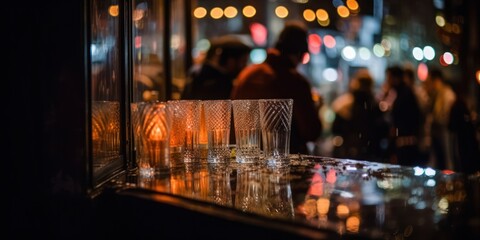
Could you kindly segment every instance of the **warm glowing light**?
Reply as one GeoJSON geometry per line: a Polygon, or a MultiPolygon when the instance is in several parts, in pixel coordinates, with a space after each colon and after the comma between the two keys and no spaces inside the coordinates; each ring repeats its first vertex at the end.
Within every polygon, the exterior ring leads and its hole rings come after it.
{"type": "Polygon", "coordinates": [[[430,60],[432,60],[435,56],[435,49],[434,51],[433,47],[429,46],[425,46],[423,49],[423,52],[425,59],[430,60]]]}
{"type": "Polygon", "coordinates": [[[268,32],[265,26],[259,23],[252,23],[250,26],[250,30],[252,37],[253,42],[257,45],[263,46],[264,45],[267,43],[267,36],[268,32]]]}
{"type": "Polygon", "coordinates": [[[213,8],[210,12],[210,16],[214,19],[218,19],[222,17],[224,13],[223,14],[223,10],[219,7],[217,7],[213,8]]]}
{"type": "Polygon", "coordinates": [[[477,70],[476,73],[476,79],[479,84],[480,84],[480,70],[477,70]]]}
{"type": "Polygon", "coordinates": [[[359,218],[355,216],[350,216],[352,217],[347,218],[346,223],[346,227],[347,231],[357,233],[359,230],[360,223],[360,219],[359,218]]]}
{"type": "Polygon", "coordinates": [[[343,142],[343,138],[340,136],[335,136],[334,138],[333,136],[332,143],[333,145],[337,147],[342,146],[344,141],[343,142]]]}
{"type": "Polygon", "coordinates": [[[197,7],[194,11],[193,13],[194,17],[199,19],[204,18],[207,14],[207,10],[205,8],[201,7],[197,7]]]}
{"type": "Polygon", "coordinates": [[[317,201],[317,210],[319,215],[326,215],[328,213],[330,205],[330,200],[326,198],[319,198],[317,201]]]}
{"type": "Polygon", "coordinates": [[[439,15],[438,14],[435,18],[435,20],[436,24],[440,27],[444,27],[445,25],[445,20],[443,16],[439,15]]]}
{"type": "Polygon", "coordinates": [[[233,18],[237,16],[238,12],[238,11],[235,7],[231,6],[229,6],[225,8],[224,13],[225,17],[229,18],[233,18]]]}
{"type": "Polygon", "coordinates": [[[424,56],[423,55],[423,51],[422,49],[418,47],[414,47],[412,50],[412,54],[413,56],[417,61],[421,61],[422,60],[424,56]]]}
{"type": "Polygon", "coordinates": [[[443,174],[450,175],[455,173],[455,171],[448,169],[446,169],[442,171],[443,174]]]}
{"type": "Polygon", "coordinates": [[[337,207],[337,209],[336,213],[339,218],[343,218],[347,217],[350,211],[349,210],[348,206],[347,206],[343,204],[339,204],[337,207]]]}
{"type": "Polygon", "coordinates": [[[337,12],[339,16],[343,18],[347,18],[350,14],[350,12],[348,8],[342,5],[343,6],[339,6],[337,9],[337,12]]]}
{"type": "Polygon", "coordinates": [[[386,39],[382,39],[381,44],[384,49],[384,50],[388,51],[392,50],[391,49],[392,44],[391,44],[390,40],[386,39]]]}
{"type": "Polygon", "coordinates": [[[308,36],[308,40],[309,52],[313,53],[311,54],[316,54],[320,53],[321,43],[321,37],[317,34],[311,34],[308,36]]]}
{"type": "Polygon", "coordinates": [[[109,14],[114,17],[117,17],[119,14],[119,6],[117,5],[111,5],[108,10],[109,14]]]}
{"type": "Polygon", "coordinates": [[[277,17],[281,18],[285,18],[287,17],[289,13],[287,8],[283,6],[279,6],[275,8],[275,13],[277,17]]]}
{"type": "Polygon", "coordinates": [[[449,202],[447,198],[444,197],[439,200],[438,205],[439,209],[442,210],[443,213],[446,213],[448,210],[449,202]]]}
{"type": "Polygon", "coordinates": [[[302,60],[302,64],[307,64],[310,60],[310,54],[309,53],[305,53],[303,56],[302,60]]]}
{"type": "Polygon", "coordinates": [[[310,22],[314,21],[316,16],[315,17],[315,12],[313,10],[309,9],[305,9],[303,12],[303,16],[306,21],[310,22]]]}
{"type": "Polygon", "coordinates": [[[335,183],[337,179],[336,174],[336,172],[334,168],[332,168],[327,172],[326,177],[326,182],[333,184],[335,183]]]}
{"type": "Polygon", "coordinates": [[[334,37],[330,35],[325,35],[323,39],[324,44],[327,48],[331,48],[335,47],[336,43],[336,41],[334,37]]]}
{"type": "Polygon", "coordinates": [[[328,19],[324,21],[318,20],[317,21],[319,25],[325,27],[329,25],[330,23],[330,19],[328,19]]]}
{"type": "Polygon", "coordinates": [[[358,2],[355,0],[347,0],[346,3],[347,7],[351,10],[355,12],[356,11],[358,10],[359,6],[358,2]]]}
{"type": "Polygon", "coordinates": [[[316,12],[316,17],[317,17],[319,21],[325,21],[330,18],[329,17],[329,16],[327,11],[323,9],[318,9],[316,12]]]}
{"type": "Polygon", "coordinates": [[[460,34],[461,33],[461,29],[460,25],[459,25],[455,23],[453,24],[452,25],[452,32],[456,34],[460,34]]]}
{"type": "Polygon", "coordinates": [[[249,5],[248,5],[243,8],[242,12],[245,17],[250,18],[254,16],[255,16],[256,12],[256,10],[253,6],[249,5]]]}
{"type": "Polygon", "coordinates": [[[428,68],[426,64],[424,63],[419,63],[417,70],[417,76],[420,81],[425,81],[428,75],[428,68]]]}
{"type": "Polygon", "coordinates": [[[142,19],[144,17],[145,11],[142,9],[137,9],[133,11],[132,18],[134,21],[138,21],[142,19]]]}
{"type": "Polygon", "coordinates": [[[136,36],[134,41],[135,43],[135,48],[137,49],[141,48],[142,44],[142,36],[136,36]]]}
{"type": "Polygon", "coordinates": [[[452,53],[448,52],[445,52],[441,57],[440,59],[447,65],[451,65],[454,61],[454,57],[452,53]]]}

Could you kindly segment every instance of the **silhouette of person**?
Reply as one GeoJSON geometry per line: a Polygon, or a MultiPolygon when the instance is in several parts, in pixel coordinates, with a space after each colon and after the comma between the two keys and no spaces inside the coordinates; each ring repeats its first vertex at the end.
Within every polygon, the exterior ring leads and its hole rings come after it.
{"type": "Polygon", "coordinates": [[[350,82],[349,91],[341,95],[333,101],[332,108],[335,113],[335,118],[332,124],[332,132],[334,136],[334,143],[333,156],[340,158],[362,159],[372,161],[384,161],[386,147],[382,147],[382,141],[386,141],[388,136],[388,127],[374,94],[373,87],[374,82],[369,72],[365,68],[357,71],[350,82]]]}
{"type": "Polygon", "coordinates": [[[419,105],[413,89],[407,85],[404,76],[404,70],[398,66],[391,66],[386,69],[385,96],[388,108],[385,108],[389,115],[390,133],[390,141],[389,145],[391,157],[391,162],[407,166],[425,166],[426,162],[422,161],[418,145],[421,126],[421,114],[419,105]]]}
{"type": "Polygon", "coordinates": [[[451,137],[453,150],[453,156],[454,170],[470,174],[480,171],[480,149],[479,140],[477,134],[476,123],[473,111],[470,109],[465,96],[458,85],[454,90],[457,96],[451,108],[450,113],[448,127],[451,133],[451,137]]]}
{"type": "Polygon", "coordinates": [[[231,35],[227,35],[212,39],[211,44],[205,59],[202,64],[191,69],[190,74],[190,82],[187,84],[183,93],[182,99],[198,99],[202,100],[215,99],[230,99],[230,95],[232,88],[232,83],[234,79],[243,68],[247,66],[251,47],[246,44],[236,37],[231,35]]]}
{"type": "Polygon", "coordinates": [[[261,99],[290,98],[294,100],[290,144],[291,153],[311,154],[308,150],[307,143],[318,139],[322,132],[322,125],[314,102],[312,98],[312,92],[310,83],[297,69],[298,64],[302,61],[304,54],[308,52],[307,29],[298,23],[294,22],[287,22],[277,39],[275,47],[268,49],[266,59],[263,63],[247,66],[239,75],[235,81],[231,96],[232,99],[261,99]]]}

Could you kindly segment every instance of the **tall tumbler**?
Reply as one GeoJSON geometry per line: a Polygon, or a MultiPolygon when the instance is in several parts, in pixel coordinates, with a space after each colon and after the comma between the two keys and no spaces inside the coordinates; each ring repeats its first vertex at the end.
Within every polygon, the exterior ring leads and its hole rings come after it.
{"type": "Polygon", "coordinates": [[[205,113],[205,120],[208,139],[208,150],[207,163],[228,163],[230,158],[229,138],[230,138],[231,110],[231,100],[207,100],[203,101],[205,113]]]}
{"type": "Polygon", "coordinates": [[[287,166],[289,163],[290,143],[291,125],[293,106],[293,99],[260,99],[259,102],[260,116],[260,120],[262,132],[263,154],[264,159],[267,165],[272,166],[287,166]]]}
{"type": "Polygon", "coordinates": [[[260,157],[261,139],[260,116],[258,100],[232,100],[236,146],[236,161],[239,163],[258,163],[260,157]]]}
{"type": "Polygon", "coordinates": [[[201,100],[170,100],[167,102],[171,113],[172,119],[172,125],[170,137],[170,152],[172,166],[181,166],[185,163],[193,163],[199,161],[199,141],[201,100]]]}
{"type": "Polygon", "coordinates": [[[136,161],[140,175],[148,177],[157,174],[166,173],[170,171],[169,146],[169,136],[171,124],[171,120],[169,111],[165,102],[156,102],[144,102],[132,103],[131,106],[132,119],[134,131],[134,139],[136,154],[136,161]]]}

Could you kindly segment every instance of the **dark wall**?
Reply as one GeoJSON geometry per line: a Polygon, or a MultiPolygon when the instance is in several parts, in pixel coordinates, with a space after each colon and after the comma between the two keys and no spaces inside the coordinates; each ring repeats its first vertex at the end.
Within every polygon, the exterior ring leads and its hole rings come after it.
{"type": "Polygon", "coordinates": [[[2,78],[6,84],[7,99],[2,116],[7,119],[5,136],[7,144],[7,155],[2,158],[7,165],[3,168],[6,173],[7,197],[7,228],[16,236],[60,238],[85,233],[84,227],[88,224],[90,202],[85,197],[86,185],[86,117],[85,102],[86,97],[85,64],[85,1],[81,0],[60,1],[13,2],[3,9],[7,19],[3,35],[7,40],[4,47],[7,51],[7,56],[3,62],[7,61],[7,67],[3,70],[8,73],[2,78]]]}

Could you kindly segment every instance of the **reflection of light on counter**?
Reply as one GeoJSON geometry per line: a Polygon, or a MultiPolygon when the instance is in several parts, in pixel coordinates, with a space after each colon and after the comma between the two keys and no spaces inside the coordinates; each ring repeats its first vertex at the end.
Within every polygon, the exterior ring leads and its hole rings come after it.
{"type": "Polygon", "coordinates": [[[336,213],[339,218],[344,218],[348,216],[350,211],[349,210],[348,206],[347,206],[343,204],[339,204],[337,207],[336,213]]]}
{"type": "Polygon", "coordinates": [[[340,196],[344,197],[345,198],[352,198],[355,196],[351,193],[346,191],[342,191],[340,194],[340,196]]]}
{"type": "Polygon", "coordinates": [[[328,213],[330,204],[330,200],[326,198],[319,198],[317,201],[317,210],[320,216],[321,215],[326,215],[328,213]]]}
{"type": "Polygon", "coordinates": [[[393,185],[391,181],[389,179],[385,179],[383,180],[378,180],[377,182],[377,186],[382,189],[393,189],[393,185]]]}
{"type": "Polygon", "coordinates": [[[336,176],[336,172],[334,168],[331,168],[327,173],[326,180],[328,183],[332,183],[332,184],[336,182],[337,177],[336,176]]]}
{"type": "Polygon", "coordinates": [[[358,169],[354,166],[351,166],[347,165],[346,168],[347,171],[354,171],[358,169]]]}
{"type": "Polygon", "coordinates": [[[424,169],[420,167],[416,166],[418,167],[414,167],[414,172],[415,176],[419,176],[423,174],[424,173],[424,169]]]}
{"type": "Polygon", "coordinates": [[[323,189],[324,185],[323,182],[324,182],[322,177],[319,172],[317,172],[313,175],[312,180],[312,182],[309,188],[308,193],[309,195],[318,196],[322,196],[323,194],[323,189]]]}
{"type": "Polygon", "coordinates": [[[435,176],[436,172],[434,169],[430,168],[426,168],[425,171],[425,175],[429,176],[430,177],[435,176]]]}
{"type": "Polygon", "coordinates": [[[304,213],[305,214],[307,219],[310,219],[316,216],[317,214],[317,209],[316,200],[314,199],[307,199],[303,205],[303,209],[302,209],[304,213]]]}
{"type": "Polygon", "coordinates": [[[346,224],[346,229],[347,231],[357,233],[359,231],[360,219],[356,216],[352,216],[348,218],[347,217],[346,224]]]}
{"type": "Polygon", "coordinates": [[[438,206],[440,210],[441,213],[446,214],[448,211],[449,203],[447,199],[448,198],[442,197],[444,198],[441,198],[438,204],[438,206]]]}
{"type": "Polygon", "coordinates": [[[425,183],[425,186],[432,187],[434,187],[436,185],[436,181],[432,179],[428,179],[425,183]]]}

